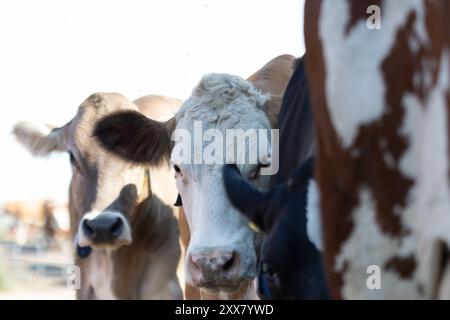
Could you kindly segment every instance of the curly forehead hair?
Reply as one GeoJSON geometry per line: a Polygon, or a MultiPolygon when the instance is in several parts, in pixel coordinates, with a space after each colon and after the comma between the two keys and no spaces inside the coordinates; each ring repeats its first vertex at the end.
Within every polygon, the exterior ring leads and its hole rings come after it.
{"type": "Polygon", "coordinates": [[[264,111],[264,106],[269,99],[269,95],[263,93],[257,89],[249,82],[238,76],[233,75],[212,73],[204,76],[199,83],[193,90],[191,97],[186,101],[176,116],[178,120],[183,119],[196,119],[211,123],[220,123],[226,120],[228,127],[233,127],[234,124],[238,123],[241,116],[251,113],[264,111]]]}

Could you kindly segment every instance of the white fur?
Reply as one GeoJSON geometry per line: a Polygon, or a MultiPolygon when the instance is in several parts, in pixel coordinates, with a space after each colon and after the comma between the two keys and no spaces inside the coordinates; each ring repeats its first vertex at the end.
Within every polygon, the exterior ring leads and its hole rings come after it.
{"type": "Polygon", "coordinates": [[[204,75],[200,83],[193,91],[193,95],[200,96],[204,98],[207,97],[211,101],[216,101],[217,106],[224,106],[232,100],[236,103],[236,99],[243,97],[246,97],[253,100],[249,102],[261,110],[270,97],[266,94],[263,94],[249,82],[239,76],[227,74],[212,73],[210,74],[204,75]]]}
{"type": "Polygon", "coordinates": [[[101,251],[97,251],[92,253],[89,258],[91,263],[87,264],[87,270],[84,270],[86,279],[83,285],[90,286],[95,289],[95,298],[99,300],[116,300],[117,298],[114,294],[112,290],[113,268],[113,264],[110,255],[107,251],[103,250],[101,251]]]}
{"type": "Polygon", "coordinates": [[[322,234],[321,223],[320,208],[319,210],[320,202],[320,194],[315,181],[311,179],[308,186],[307,193],[307,207],[306,211],[307,223],[307,234],[309,239],[316,247],[319,251],[323,251],[322,234]]]}
{"type": "Polygon", "coordinates": [[[335,272],[343,272],[345,264],[347,269],[343,277],[344,284],[341,292],[344,298],[349,299],[389,299],[396,298],[410,299],[419,298],[416,282],[403,279],[396,273],[391,270],[384,270],[381,274],[381,290],[369,290],[366,285],[366,281],[369,276],[366,271],[369,266],[376,265],[383,269],[386,262],[393,258],[392,254],[397,253],[401,256],[408,256],[414,248],[411,241],[402,242],[385,234],[380,228],[376,220],[375,214],[375,205],[371,191],[365,188],[359,192],[359,206],[353,210],[352,218],[354,226],[351,234],[345,243],[341,245],[341,251],[335,261],[335,272]]]}
{"type": "MultiPolygon", "coordinates": [[[[346,36],[345,32],[350,14],[350,2],[343,0],[323,0],[319,26],[319,33],[322,40],[326,71],[325,91],[332,122],[344,148],[348,148],[352,145],[361,125],[368,124],[379,118],[385,111],[384,99],[386,90],[381,69],[381,63],[395,44],[396,32],[404,23],[410,12],[414,10],[419,13],[419,21],[423,20],[420,14],[422,7],[422,0],[400,0],[383,2],[382,13],[382,30],[368,30],[365,20],[359,21],[346,36]],[[360,79],[364,79],[364,83],[371,85],[360,85],[360,79]],[[359,54],[350,54],[357,51],[359,54]]],[[[422,23],[416,22],[416,29],[421,41],[426,42],[426,34],[422,23]]]]}
{"type": "Polygon", "coordinates": [[[413,188],[409,191],[407,208],[402,212],[403,222],[415,232],[419,240],[417,256],[421,258],[418,272],[423,281],[430,284],[429,293],[433,292],[438,289],[430,286],[433,282],[435,266],[433,259],[423,259],[426,252],[422,251],[437,241],[442,241],[450,248],[450,185],[448,180],[449,166],[448,152],[449,148],[448,133],[448,108],[445,96],[450,88],[449,74],[450,66],[450,53],[447,49],[442,57],[440,64],[439,76],[436,86],[430,90],[424,105],[413,95],[404,95],[404,101],[407,111],[401,133],[409,137],[410,147],[400,160],[400,168],[402,173],[415,181],[413,188]]]}

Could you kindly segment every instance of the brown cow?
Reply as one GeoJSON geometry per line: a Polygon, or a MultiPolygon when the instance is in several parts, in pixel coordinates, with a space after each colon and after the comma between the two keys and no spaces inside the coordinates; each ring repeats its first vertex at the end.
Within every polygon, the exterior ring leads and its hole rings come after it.
{"type": "Polygon", "coordinates": [[[16,233],[15,231],[16,242],[22,245],[26,244],[36,233],[35,231],[39,231],[38,234],[40,234],[42,230],[45,239],[48,240],[47,244],[49,244],[53,241],[56,231],[57,231],[53,214],[53,205],[51,201],[41,200],[27,200],[25,201],[20,201],[8,202],[3,205],[2,208],[5,212],[17,218],[18,223],[16,233]]]}
{"type": "MultiPolygon", "coordinates": [[[[69,152],[72,169],[72,178],[70,186],[69,205],[71,220],[72,235],[76,241],[78,256],[75,263],[81,268],[81,289],[76,294],[81,299],[182,299],[182,294],[176,274],[177,266],[180,258],[179,235],[176,219],[173,214],[171,207],[163,202],[173,201],[174,195],[168,195],[167,199],[157,196],[171,191],[168,168],[162,166],[160,170],[150,170],[145,167],[131,166],[104,151],[92,137],[93,128],[97,120],[113,112],[124,110],[132,110],[138,113],[138,106],[119,94],[113,93],[98,93],[92,95],[81,104],[75,117],[63,127],[51,129],[47,126],[40,127],[26,123],[20,123],[15,126],[14,133],[22,144],[28,148],[34,155],[45,155],[55,151],[69,152]]],[[[137,100],[138,105],[156,119],[161,119],[172,113],[181,103],[177,100],[156,96],[150,96],[137,100]]],[[[153,165],[159,165],[164,163],[157,161],[153,165]]]]}
{"type": "Polygon", "coordinates": [[[446,0],[345,1],[341,0],[307,0],[305,13],[306,61],[317,136],[316,173],[320,192],[324,241],[324,252],[330,287],[335,298],[377,298],[392,299],[449,297],[450,269],[448,250],[450,243],[449,131],[450,105],[450,2],[446,0]],[[370,28],[373,19],[381,19],[381,29],[370,28]]]}
{"type": "MultiPolygon", "coordinates": [[[[276,57],[253,75],[247,81],[237,76],[226,74],[207,74],[194,89],[191,97],[186,100],[174,119],[163,123],[150,120],[135,112],[121,112],[107,117],[99,122],[95,134],[107,149],[127,160],[136,163],[151,163],[170,158],[176,172],[175,176],[186,216],[180,218],[188,229],[184,238],[187,247],[185,261],[185,273],[187,283],[201,289],[202,298],[257,298],[253,284],[260,237],[249,227],[247,221],[230,203],[225,193],[222,178],[221,169],[224,162],[223,153],[217,152],[220,157],[214,164],[200,163],[190,157],[186,163],[177,158],[179,145],[183,148],[184,139],[172,143],[171,138],[172,132],[186,133],[191,137],[196,135],[196,127],[199,123],[204,132],[213,132],[222,136],[228,131],[264,130],[268,132],[274,124],[280,108],[281,98],[293,71],[294,57],[287,55],[276,57]],[[161,140],[154,140],[156,135],[161,140]]],[[[271,146],[258,153],[257,163],[239,162],[240,168],[253,183],[261,188],[267,187],[269,177],[260,175],[262,169],[272,159],[271,146]]],[[[236,154],[239,158],[232,161],[244,160],[251,151],[242,146],[238,146],[236,154]]],[[[190,146],[185,153],[190,154],[190,146]]],[[[201,149],[205,145],[197,145],[201,149]]]]}

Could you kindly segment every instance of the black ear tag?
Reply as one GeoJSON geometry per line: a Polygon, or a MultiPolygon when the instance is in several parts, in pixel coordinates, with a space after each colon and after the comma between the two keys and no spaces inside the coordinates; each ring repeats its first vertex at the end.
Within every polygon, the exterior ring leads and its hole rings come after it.
{"type": "Polygon", "coordinates": [[[82,259],[86,259],[91,253],[92,252],[92,248],[88,246],[89,247],[82,247],[77,244],[76,249],[77,256],[82,259]]]}
{"type": "Polygon", "coordinates": [[[176,200],[176,201],[174,205],[176,207],[181,207],[183,206],[182,199],[179,193],[176,200]]]}

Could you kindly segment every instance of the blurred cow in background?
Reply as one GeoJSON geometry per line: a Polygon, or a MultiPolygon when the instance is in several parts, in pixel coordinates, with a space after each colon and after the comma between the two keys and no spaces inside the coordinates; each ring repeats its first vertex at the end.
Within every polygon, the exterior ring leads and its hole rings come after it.
{"type": "MultiPolygon", "coordinates": [[[[27,123],[20,123],[15,126],[14,133],[21,143],[36,156],[44,156],[52,152],[68,152],[72,168],[72,178],[70,186],[69,201],[72,234],[77,250],[76,264],[81,268],[81,289],[76,293],[79,299],[182,299],[182,294],[176,274],[180,256],[179,235],[176,219],[169,203],[176,195],[176,187],[170,178],[169,166],[160,160],[150,163],[156,167],[162,167],[153,170],[143,166],[133,166],[105,152],[92,137],[96,121],[111,113],[122,110],[131,110],[137,113],[140,107],[156,119],[163,120],[170,117],[180,104],[178,100],[157,96],[151,96],[139,99],[136,104],[131,102],[121,95],[114,93],[98,93],[92,95],[81,104],[75,117],[63,127],[55,128],[43,125],[39,126],[27,123]]],[[[161,137],[155,136],[156,141],[161,137]]]]}
{"type": "Polygon", "coordinates": [[[32,241],[36,241],[40,239],[44,240],[44,244],[47,249],[51,249],[56,244],[55,240],[65,238],[69,236],[69,226],[64,216],[60,214],[63,210],[63,215],[67,213],[67,206],[63,204],[58,204],[48,200],[24,200],[22,201],[8,202],[4,204],[2,208],[5,213],[15,217],[17,222],[14,233],[15,242],[20,245],[24,245],[32,241]]]}
{"type": "Polygon", "coordinates": [[[368,299],[389,299],[450,298],[450,264],[449,258],[450,236],[450,147],[450,2],[446,0],[407,0],[383,1],[307,0],[305,10],[305,37],[308,57],[306,61],[316,133],[316,176],[320,192],[325,262],[333,298],[368,299]],[[377,5],[382,29],[368,28],[368,8],[377,5]]]}

